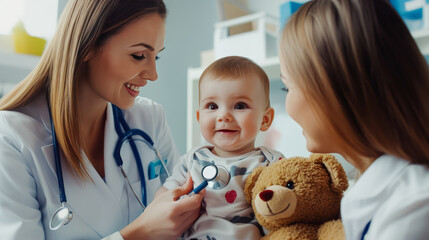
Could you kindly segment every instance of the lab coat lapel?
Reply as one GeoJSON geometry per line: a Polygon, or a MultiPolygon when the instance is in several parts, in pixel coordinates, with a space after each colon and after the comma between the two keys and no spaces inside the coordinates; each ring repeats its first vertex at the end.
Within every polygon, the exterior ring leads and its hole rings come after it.
{"type": "MultiPolygon", "coordinates": [[[[85,164],[87,168],[88,174],[93,179],[85,182],[81,181],[76,175],[76,174],[67,169],[63,161],[62,170],[64,182],[64,186],[67,199],[67,203],[70,207],[74,215],[73,220],[70,224],[73,224],[74,221],[82,221],[101,236],[104,236],[112,232],[112,227],[121,226],[121,213],[116,199],[110,190],[90,163],[88,159],[84,157],[85,164]],[[102,219],[109,219],[110,224],[106,224],[102,219]],[[117,216],[113,218],[113,220],[111,216],[117,216]]],[[[51,169],[55,169],[55,162],[53,146],[52,144],[43,147],[42,150],[51,169]]],[[[54,190],[52,191],[58,194],[59,191],[57,181],[51,185],[54,190]]],[[[58,200],[56,207],[60,207],[60,200],[58,195],[58,200]]],[[[60,153],[63,160],[65,156],[60,153]]],[[[50,211],[54,211],[57,209],[53,209],[50,211]]]]}
{"type": "MultiPolygon", "coordinates": [[[[76,174],[67,169],[64,163],[65,156],[60,152],[62,161],[63,176],[66,196],[67,196],[67,202],[74,214],[74,219],[80,219],[101,236],[105,236],[111,233],[112,229],[122,225],[122,215],[119,202],[121,197],[124,185],[124,180],[119,171],[113,158],[113,149],[118,137],[114,129],[111,105],[109,104],[108,108],[105,131],[105,147],[104,145],[106,184],[83,153],[82,153],[88,173],[92,179],[85,182],[81,181],[76,174]],[[102,219],[109,219],[109,225],[102,219]]],[[[56,178],[56,166],[53,147],[52,143],[42,147],[42,151],[48,163],[56,178]]],[[[58,193],[58,181],[51,185],[55,188],[54,192],[58,193]]],[[[58,206],[60,206],[60,200],[58,195],[58,206]]]]}

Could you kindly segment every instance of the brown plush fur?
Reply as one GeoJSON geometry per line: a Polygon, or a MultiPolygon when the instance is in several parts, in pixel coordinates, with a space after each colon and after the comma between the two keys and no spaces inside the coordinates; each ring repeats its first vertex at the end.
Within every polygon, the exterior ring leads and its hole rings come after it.
{"type": "Polygon", "coordinates": [[[344,233],[340,219],[340,202],[344,192],[348,186],[347,177],[341,165],[331,154],[313,154],[309,158],[297,157],[283,159],[266,167],[260,167],[254,170],[248,178],[244,189],[247,201],[251,203],[258,221],[263,226],[271,232],[264,239],[344,239],[344,233]]]}

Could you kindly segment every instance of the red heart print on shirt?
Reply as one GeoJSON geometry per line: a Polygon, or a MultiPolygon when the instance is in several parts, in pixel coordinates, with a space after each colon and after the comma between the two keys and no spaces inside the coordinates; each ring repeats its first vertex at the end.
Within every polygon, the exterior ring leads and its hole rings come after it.
{"type": "Polygon", "coordinates": [[[232,191],[228,191],[225,195],[225,198],[228,203],[233,203],[235,200],[237,196],[237,192],[234,190],[230,190],[232,191]]]}

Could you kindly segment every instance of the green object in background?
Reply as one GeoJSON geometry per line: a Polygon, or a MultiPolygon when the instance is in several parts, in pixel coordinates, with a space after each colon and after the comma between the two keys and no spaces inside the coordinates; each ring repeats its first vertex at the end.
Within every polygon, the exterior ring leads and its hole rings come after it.
{"type": "Polygon", "coordinates": [[[18,53],[35,55],[39,56],[42,55],[46,42],[46,40],[38,37],[30,36],[25,29],[24,25],[20,20],[15,26],[12,31],[12,34],[15,52],[18,53]]]}

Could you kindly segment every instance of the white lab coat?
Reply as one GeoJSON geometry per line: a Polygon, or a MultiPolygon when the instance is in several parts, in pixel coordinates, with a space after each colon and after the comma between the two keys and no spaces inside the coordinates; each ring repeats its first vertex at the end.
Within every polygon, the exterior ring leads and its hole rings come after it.
{"type": "MultiPolygon", "coordinates": [[[[105,182],[99,175],[84,155],[86,166],[93,181],[82,182],[67,168],[63,160],[63,174],[65,190],[69,206],[73,212],[73,220],[67,225],[55,231],[49,230],[49,221],[56,210],[60,207],[59,190],[56,173],[49,114],[44,94],[40,94],[31,104],[15,111],[0,111],[0,239],[100,239],[122,229],[140,215],[142,209],[128,187],[117,166],[113,157],[113,150],[118,138],[114,125],[111,103],[108,105],[105,129],[104,149],[105,167],[105,182]]],[[[133,108],[123,111],[126,120],[130,128],[142,129],[152,138],[163,159],[168,159],[167,166],[170,171],[179,157],[168,127],[163,109],[160,105],[146,98],[138,97],[133,108]]],[[[154,151],[141,142],[138,146],[144,169],[148,199],[148,204],[152,201],[155,193],[161,185],[159,177],[148,180],[148,164],[156,159],[154,151]]],[[[123,157],[123,167],[128,176],[135,191],[141,198],[140,178],[132,152],[128,148],[123,157]]]]}
{"type": "Polygon", "coordinates": [[[388,155],[383,155],[376,160],[363,174],[358,180],[351,190],[343,197],[341,204],[341,214],[347,240],[360,240],[366,224],[372,220],[365,239],[382,240],[424,240],[428,239],[429,233],[429,168],[422,165],[411,164],[407,161],[388,155]]]}

